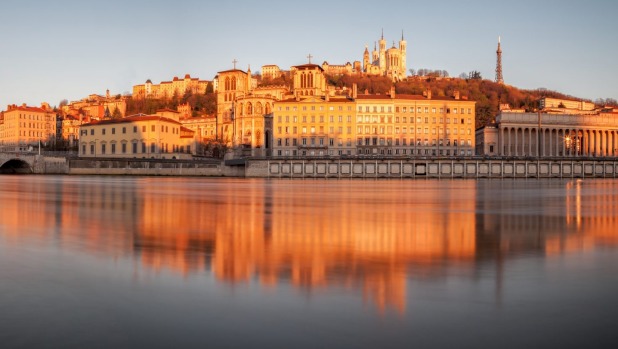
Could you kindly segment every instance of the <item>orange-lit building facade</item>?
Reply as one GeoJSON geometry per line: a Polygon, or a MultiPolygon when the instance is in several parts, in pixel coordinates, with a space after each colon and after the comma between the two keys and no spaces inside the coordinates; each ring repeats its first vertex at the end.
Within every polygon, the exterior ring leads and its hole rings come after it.
{"type": "Polygon", "coordinates": [[[339,156],[344,155],[369,156],[474,156],[475,138],[475,102],[461,99],[457,91],[452,97],[432,98],[430,90],[425,96],[409,95],[397,95],[392,87],[390,94],[381,95],[359,94],[355,85],[349,95],[336,95],[325,86],[323,69],[319,66],[308,64],[291,69],[294,73],[294,96],[275,103],[273,127],[274,156],[339,156]]]}
{"type": "Polygon", "coordinates": [[[145,158],[168,159],[191,159],[195,153],[197,146],[194,131],[182,126],[179,121],[165,116],[165,111],[160,115],[140,115],[118,119],[95,121],[80,126],[80,137],[79,156],[85,158],[94,158],[98,157],[111,158],[145,158]]]}
{"type": "Polygon", "coordinates": [[[133,86],[133,92],[132,97],[136,99],[152,98],[155,99],[166,99],[171,98],[174,96],[182,97],[186,92],[190,92],[194,94],[202,94],[206,93],[208,86],[211,82],[197,78],[192,78],[188,73],[182,78],[175,77],[170,81],[164,81],[159,84],[153,84],[150,79],[143,84],[133,86]]]}
{"type": "Polygon", "coordinates": [[[46,146],[55,142],[57,129],[56,126],[56,113],[45,103],[40,107],[32,107],[24,104],[20,106],[14,105],[9,105],[6,111],[2,112],[2,116],[0,119],[0,149],[7,151],[25,151],[32,150],[40,144],[46,146]]]}

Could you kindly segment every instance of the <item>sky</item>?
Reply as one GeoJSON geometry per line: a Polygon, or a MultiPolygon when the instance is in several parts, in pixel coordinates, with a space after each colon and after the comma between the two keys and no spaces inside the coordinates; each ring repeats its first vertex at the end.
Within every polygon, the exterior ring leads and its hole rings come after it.
{"type": "Polygon", "coordinates": [[[55,107],[62,99],[78,100],[94,93],[103,95],[108,88],[112,94],[131,92],[132,86],[150,79],[155,83],[189,75],[211,81],[218,72],[233,68],[233,59],[238,61],[237,68],[258,72],[262,65],[275,64],[285,70],[294,65],[307,63],[307,55],[312,54],[314,63],[342,64],[361,60],[365,45],[371,49],[383,31],[389,47],[400,39],[403,32],[408,44],[407,69],[445,69],[452,77],[475,70],[492,81],[495,76],[497,38],[502,37],[504,83],[526,89],[547,88],[585,99],[610,98],[618,99],[618,0],[560,1],[548,0],[491,1],[487,0],[395,1],[306,1],[284,0],[267,1],[139,0],[1,0],[0,7],[0,110],[5,110],[8,104],[25,104],[37,106],[44,101],[55,107]]]}

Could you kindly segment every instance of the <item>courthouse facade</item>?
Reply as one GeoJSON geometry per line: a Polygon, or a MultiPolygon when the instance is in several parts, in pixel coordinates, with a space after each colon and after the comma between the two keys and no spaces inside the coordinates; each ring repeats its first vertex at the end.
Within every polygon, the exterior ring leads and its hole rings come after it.
{"type": "Polygon", "coordinates": [[[499,156],[512,156],[571,157],[581,156],[592,157],[613,157],[618,156],[618,112],[612,110],[603,110],[593,113],[569,114],[537,113],[519,113],[503,112],[497,116],[495,125],[477,130],[477,151],[480,155],[499,156]]]}

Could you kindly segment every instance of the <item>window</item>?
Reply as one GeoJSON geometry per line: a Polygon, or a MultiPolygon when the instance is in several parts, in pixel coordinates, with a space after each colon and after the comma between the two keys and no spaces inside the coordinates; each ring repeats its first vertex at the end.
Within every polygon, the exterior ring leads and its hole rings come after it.
{"type": "Polygon", "coordinates": [[[133,132],[136,133],[137,133],[137,128],[138,130],[137,126],[134,126],[133,128],[133,132]]]}
{"type": "Polygon", "coordinates": [[[122,153],[125,154],[126,154],[127,150],[126,143],[122,143],[121,145],[122,153]]]}
{"type": "Polygon", "coordinates": [[[101,144],[101,154],[105,154],[106,152],[106,144],[101,144]]]}
{"type": "Polygon", "coordinates": [[[151,132],[155,132],[155,125],[152,125],[151,128],[151,132]]]}
{"type": "Polygon", "coordinates": [[[122,133],[125,134],[126,134],[126,127],[123,127],[122,129],[122,133]]]}
{"type": "Polygon", "coordinates": [[[102,135],[105,135],[106,134],[106,130],[104,127],[102,130],[102,135]]]}
{"type": "Polygon", "coordinates": [[[111,131],[112,134],[115,134],[115,128],[112,128],[111,131]]]}
{"type": "Polygon", "coordinates": [[[95,146],[96,145],[92,144],[90,146],[90,153],[93,154],[95,153],[95,146]]]}
{"type": "Polygon", "coordinates": [[[135,143],[132,143],[132,153],[135,154],[137,153],[137,142],[133,142],[135,143]]]}
{"type": "Polygon", "coordinates": [[[115,154],[116,152],[116,145],[117,144],[113,143],[111,145],[111,154],[115,154]]]}

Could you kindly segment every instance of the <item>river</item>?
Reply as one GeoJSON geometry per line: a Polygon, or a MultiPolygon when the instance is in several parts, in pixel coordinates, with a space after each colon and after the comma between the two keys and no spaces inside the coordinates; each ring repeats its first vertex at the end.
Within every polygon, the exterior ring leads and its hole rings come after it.
{"type": "Polygon", "coordinates": [[[373,348],[484,347],[515,348],[618,347],[618,333],[615,329],[618,300],[618,180],[290,180],[193,178],[43,176],[0,176],[0,342],[3,348],[122,348],[126,347],[197,348],[373,348]]]}

